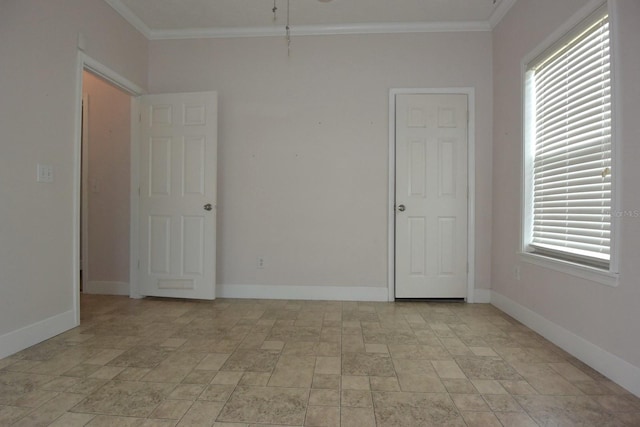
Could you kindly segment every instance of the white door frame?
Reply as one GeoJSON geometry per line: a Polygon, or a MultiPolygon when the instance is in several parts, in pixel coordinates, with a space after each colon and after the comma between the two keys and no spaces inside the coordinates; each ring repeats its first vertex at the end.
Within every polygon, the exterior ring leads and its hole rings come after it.
{"type": "Polygon", "coordinates": [[[467,260],[468,264],[467,281],[467,293],[466,302],[474,303],[475,263],[475,89],[471,87],[462,87],[460,88],[395,88],[390,90],[389,101],[389,185],[388,192],[389,196],[388,205],[388,281],[389,301],[395,301],[395,199],[396,193],[395,188],[396,166],[396,131],[395,127],[396,113],[396,96],[402,94],[465,94],[468,98],[468,187],[469,191],[468,204],[468,237],[467,260]]]}
{"type": "Polygon", "coordinates": [[[82,52],[78,51],[76,70],[76,81],[75,130],[73,158],[73,214],[72,277],[72,287],[74,319],[76,325],[80,324],[80,288],[79,284],[80,276],[80,216],[81,210],[80,191],[82,178],[81,173],[82,120],[83,74],[85,70],[99,76],[132,96],[131,145],[131,184],[130,191],[131,195],[130,222],[130,297],[138,297],[136,284],[137,276],[137,246],[138,226],[137,222],[138,202],[138,175],[139,171],[138,158],[138,143],[137,139],[138,119],[137,97],[145,93],[144,89],[122,76],[118,73],[82,52]]]}
{"type": "Polygon", "coordinates": [[[80,161],[81,165],[81,233],[81,255],[80,259],[82,262],[81,269],[84,289],[86,289],[87,279],[89,275],[88,262],[90,254],[88,246],[89,240],[88,214],[89,202],[88,204],[89,184],[88,179],[89,173],[88,169],[89,125],[89,95],[82,93],[82,124],[81,157],[80,161]]]}

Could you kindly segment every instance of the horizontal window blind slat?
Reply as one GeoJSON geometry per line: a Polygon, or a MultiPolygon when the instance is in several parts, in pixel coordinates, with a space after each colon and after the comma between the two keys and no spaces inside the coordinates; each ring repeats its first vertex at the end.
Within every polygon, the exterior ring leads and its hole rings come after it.
{"type": "Polygon", "coordinates": [[[576,139],[567,145],[567,140],[547,142],[542,140],[540,146],[536,149],[537,161],[540,162],[549,159],[554,159],[554,156],[559,156],[567,155],[576,156],[593,153],[611,151],[611,135],[606,130],[601,134],[587,135],[580,139],[576,139]]]}
{"type": "Polygon", "coordinates": [[[565,83],[557,88],[547,88],[547,92],[541,94],[536,99],[536,105],[542,111],[550,111],[559,106],[571,105],[577,99],[584,98],[590,94],[597,94],[603,96],[608,95],[608,88],[606,82],[610,76],[610,69],[599,68],[595,70],[591,78],[584,81],[576,80],[576,76],[568,76],[562,79],[561,83],[565,83]]]}
{"type": "Polygon", "coordinates": [[[603,219],[604,219],[605,215],[601,214],[573,214],[570,216],[566,214],[557,212],[552,212],[546,213],[540,212],[538,216],[539,220],[544,221],[557,221],[568,222],[570,217],[571,222],[588,224],[593,222],[594,223],[601,224],[603,219]]]}
{"type": "Polygon", "coordinates": [[[611,186],[610,182],[605,185],[595,184],[585,184],[579,187],[579,188],[560,185],[549,187],[541,188],[537,186],[533,189],[537,192],[533,200],[541,200],[539,201],[549,200],[555,197],[558,198],[562,198],[567,200],[581,198],[576,196],[581,196],[586,199],[593,199],[593,196],[597,196],[598,199],[605,199],[610,197],[611,186]],[[571,194],[571,198],[567,197],[571,194]]]}
{"type": "Polygon", "coordinates": [[[534,233],[534,242],[538,241],[552,244],[563,245],[567,247],[571,247],[603,253],[607,253],[608,249],[603,248],[610,243],[608,238],[592,237],[581,235],[571,235],[563,233],[554,233],[550,232],[542,233],[534,233]]]}
{"type": "MultiPolygon", "coordinates": [[[[555,155],[559,155],[565,153],[573,153],[584,148],[597,146],[595,147],[608,148],[603,146],[610,143],[610,131],[603,132],[601,129],[595,129],[580,135],[576,135],[565,140],[566,145],[562,146],[560,145],[546,151],[536,150],[537,158],[538,161],[542,161],[555,155]]],[[[608,120],[606,124],[611,124],[608,120]]]]}
{"type": "Polygon", "coordinates": [[[564,154],[558,155],[548,161],[539,161],[534,164],[534,173],[537,179],[541,179],[550,178],[556,175],[564,175],[580,171],[584,172],[584,175],[591,174],[599,174],[605,168],[611,166],[611,151],[598,151],[599,147],[589,152],[575,156],[568,154],[564,154]]]}
{"type": "Polygon", "coordinates": [[[610,229],[603,229],[595,225],[590,227],[576,226],[567,225],[557,221],[542,221],[539,223],[534,224],[534,233],[539,232],[553,232],[563,234],[578,234],[582,236],[606,238],[610,236],[610,229]]]}
{"type": "Polygon", "coordinates": [[[585,198],[591,198],[595,195],[599,200],[610,196],[610,186],[606,189],[597,188],[596,186],[586,186],[579,191],[572,191],[566,187],[562,187],[550,189],[540,193],[542,194],[534,196],[534,201],[566,200],[571,200],[577,195],[581,195],[585,198]]]}
{"type": "Polygon", "coordinates": [[[569,70],[562,76],[556,76],[555,80],[549,82],[551,86],[543,86],[536,98],[537,105],[543,110],[551,106],[556,105],[559,100],[565,103],[569,103],[570,101],[589,93],[596,93],[606,90],[606,83],[610,74],[610,68],[603,64],[595,67],[582,69],[578,72],[569,70]]]}
{"type": "Polygon", "coordinates": [[[611,255],[607,252],[603,252],[598,249],[588,245],[581,247],[573,247],[565,245],[561,242],[549,241],[536,241],[532,243],[533,246],[553,248],[567,254],[574,255],[580,255],[586,257],[591,258],[595,261],[609,261],[611,255]]]}
{"type": "Polygon", "coordinates": [[[560,234],[546,233],[547,234],[534,237],[533,243],[539,243],[552,244],[554,245],[591,251],[604,254],[609,253],[609,249],[602,243],[609,243],[607,239],[594,238],[580,237],[584,241],[580,241],[573,239],[568,239],[564,236],[560,234]]]}
{"type": "Polygon", "coordinates": [[[533,242],[529,245],[535,252],[544,255],[548,255],[553,257],[586,264],[602,268],[607,268],[609,264],[609,254],[602,253],[595,251],[584,250],[573,248],[567,248],[561,245],[556,245],[539,242],[533,242]]]}
{"type": "Polygon", "coordinates": [[[536,193],[536,198],[543,199],[547,199],[552,196],[562,196],[570,193],[573,194],[592,194],[597,195],[599,199],[610,197],[611,186],[610,181],[604,184],[594,183],[584,183],[578,187],[568,186],[561,182],[559,182],[554,185],[540,186],[533,186],[536,193]]]}
{"type": "Polygon", "coordinates": [[[559,57],[554,61],[549,63],[546,67],[536,70],[539,83],[549,86],[553,80],[560,76],[566,75],[568,71],[579,73],[585,72],[583,70],[604,64],[603,58],[609,55],[609,48],[607,44],[607,40],[603,37],[596,37],[589,42],[577,47],[570,53],[559,57]]]}
{"type": "Polygon", "coordinates": [[[536,130],[537,136],[546,136],[546,138],[551,138],[558,133],[569,128],[579,128],[585,125],[585,119],[587,124],[604,120],[610,117],[610,93],[589,93],[587,97],[580,99],[567,100],[566,103],[561,102],[544,109],[540,107],[536,109],[538,120],[536,130]]]}
{"type": "Polygon", "coordinates": [[[546,84],[556,76],[565,74],[567,69],[572,69],[579,72],[581,67],[587,67],[601,64],[603,62],[598,60],[609,55],[609,47],[607,41],[603,34],[592,39],[588,42],[576,47],[574,51],[565,55],[560,56],[554,61],[550,62],[547,66],[536,70],[540,82],[546,84]]]}
{"type": "Polygon", "coordinates": [[[610,238],[610,230],[604,230],[600,228],[586,227],[573,227],[561,225],[555,225],[550,222],[542,222],[539,224],[534,224],[534,235],[540,235],[546,232],[553,233],[557,233],[564,236],[573,234],[585,237],[610,238]]]}
{"type": "Polygon", "coordinates": [[[546,88],[540,92],[542,97],[546,96],[549,92],[553,92],[559,89],[566,80],[570,85],[577,86],[582,85],[585,80],[597,74],[596,70],[609,69],[610,65],[606,62],[606,58],[609,54],[608,50],[603,51],[602,46],[596,45],[581,57],[579,62],[570,62],[572,58],[566,58],[557,64],[556,70],[548,70],[551,72],[540,72],[538,81],[540,85],[546,88]]]}
{"type": "Polygon", "coordinates": [[[573,163],[565,165],[559,162],[555,162],[551,165],[541,165],[533,170],[535,183],[534,186],[538,186],[542,189],[547,185],[554,185],[559,181],[565,182],[567,186],[580,185],[583,180],[591,179],[593,183],[603,183],[610,182],[611,162],[607,159],[598,159],[585,162],[584,168],[580,168],[580,164],[573,163]]]}
{"type": "Polygon", "coordinates": [[[590,93],[588,97],[582,99],[570,100],[556,104],[545,109],[539,108],[536,109],[538,119],[536,131],[539,135],[547,135],[547,138],[551,138],[560,131],[580,128],[591,123],[598,122],[605,120],[611,115],[610,104],[611,95],[607,92],[605,93],[590,93]]]}
{"type": "Polygon", "coordinates": [[[608,29],[609,25],[607,16],[604,16],[600,22],[594,22],[594,25],[587,29],[585,26],[586,31],[574,39],[572,34],[571,36],[562,41],[561,46],[555,45],[553,51],[546,52],[538,58],[530,63],[529,64],[529,68],[538,72],[543,72],[553,64],[558,62],[558,58],[565,56],[567,56],[569,51],[584,43],[584,40],[595,37],[603,37],[608,41],[608,29]]]}
{"type": "Polygon", "coordinates": [[[564,201],[550,201],[548,202],[541,203],[532,211],[534,214],[539,213],[557,213],[561,212],[569,215],[574,213],[579,214],[583,213],[600,214],[605,215],[610,212],[610,208],[599,201],[592,201],[591,203],[564,201]]]}
{"type": "MultiPolygon", "coordinates": [[[[537,136],[543,136],[547,139],[551,139],[557,134],[575,129],[579,129],[595,122],[600,122],[609,118],[611,114],[610,105],[610,93],[600,94],[591,93],[588,99],[569,100],[572,103],[560,103],[545,109],[537,108],[537,114],[538,120],[536,130],[537,136]]],[[[540,142],[548,143],[545,140],[540,142]]]]}
{"type": "Polygon", "coordinates": [[[554,166],[553,169],[547,169],[543,167],[534,169],[534,176],[535,180],[534,189],[543,189],[551,187],[557,187],[559,184],[570,188],[585,185],[605,184],[610,181],[610,175],[602,176],[607,166],[601,167],[606,163],[600,160],[590,162],[584,169],[581,169],[579,164],[574,164],[565,166],[559,165],[554,166]]]}
{"type": "Polygon", "coordinates": [[[588,135],[582,135],[582,138],[577,138],[568,143],[566,139],[564,144],[555,144],[548,148],[543,146],[541,150],[536,150],[537,157],[536,162],[551,162],[564,156],[578,156],[596,153],[605,153],[611,151],[611,134],[604,134],[596,132],[592,132],[588,135]]]}
{"type": "Polygon", "coordinates": [[[600,130],[604,134],[608,134],[608,129],[610,128],[611,114],[610,110],[604,108],[600,105],[590,105],[583,105],[572,112],[576,115],[569,117],[565,117],[564,113],[557,115],[554,123],[546,123],[542,119],[535,131],[536,137],[540,144],[540,148],[541,152],[547,151],[556,144],[563,142],[568,145],[573,141],[579,140],[582,133],[600,130]],[[577,116],[583,112],[579,111],[582,107],[590,109],[590,111],[584,111],[583,117],[577,116]]]}
{"type": "Polygon", "coordinates": [[[610,188],[610,180],[605,180],[601,177],[583,177],[571,178],[566,175],[566,179],[562,179],[562,176],[554,176],[553,179],[545,181],[541,180],[536,180],[536,184],[534,186],[534,190],[543,194],[551,192],[556,192],[563,189],[573,192],[599,192],[608,191],[610,188]]]}

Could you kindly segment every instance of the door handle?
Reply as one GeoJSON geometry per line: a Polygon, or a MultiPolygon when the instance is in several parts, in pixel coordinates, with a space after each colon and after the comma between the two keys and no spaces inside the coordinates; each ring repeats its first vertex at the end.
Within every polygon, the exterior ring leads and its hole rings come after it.
{"type": "Polygon", "coordinates": [[[402,204],[398,206],[397,209],[398,211],[403,212],[407,209],[406,208],[405,205],[402,204]]]}
{"type": "Polygon", "coordinates": [[[212,204],[208,203],[209,204],[204,205],[204,210],[209,211],[211,211],[213,209],[212,204]]]}

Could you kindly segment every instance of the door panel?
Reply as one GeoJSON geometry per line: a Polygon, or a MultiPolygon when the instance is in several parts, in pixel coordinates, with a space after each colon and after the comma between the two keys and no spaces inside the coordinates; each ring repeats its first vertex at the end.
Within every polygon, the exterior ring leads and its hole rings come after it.
{"type": "Polygon", "coordinates": [[[139,287],[141,295],[201,299],[215,299],[215,274],[217,147],[217,97],[215,92],[198,93],[166,94],[142,96],[141,102],[140,189],[140,258],[139,287]],[[205,209],[205,205],[212,205],[210,210],[205,209]]]}
{"type": "Polygon", "coordinates": [[[466,298],[467,291],[467,96],[456,94],[410,94],[396,96],[396,243],[395,278],[397,298],[466,298]],[[402,205],[405,211],[398,209],[402,205]]]}

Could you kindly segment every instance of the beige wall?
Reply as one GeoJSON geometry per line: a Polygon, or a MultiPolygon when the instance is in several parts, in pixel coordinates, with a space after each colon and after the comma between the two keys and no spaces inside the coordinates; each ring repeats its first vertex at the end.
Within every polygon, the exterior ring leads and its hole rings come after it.
{"type": "MultiPolygon", "coordinates": [[[[74,176],[74,141],[76,130],[76,104],[81,94],[77,92],[76,68],[78,32],[84,32],[87,54],[142,86],[146,86],[148,42],[102,0],[5,0],[0,3],[0,55],[2,66],[0,77],[0,127],[2,131],[0,147],[0,319],[0,338],[12,331],[70,312],[73,307],[73,276],[78,273],[72,269],[74,176]],[[36,166],[38,162],[53,165],[55,181],[50,184],[36,183],[36,166]]],[[[44,322],[45,328],[52,322],[44,322]]]]}
{"type": "Polygon", "coordinates": [[[130,171],[131,97],[103,80],[88,72],[84,72],[83,83],[83,93],[88,95],[88,183],[87,188],[89,253],[87,282],[112,282],[129,284],[129,235],[130,213],[130,171]]]}
{"type": "MultiPolygon", "coordinates": [[[[520,63],[523,57],[588,1],[584,0],[519,0],[494,33],[458,33],[395,35],[294,37],[292,56],[287,59],[285,42],[279,38],[172,41],[152,42],[147,69],[148,42],[101,0],[5,0],[0,3],[0,130],[0,339],[20,329],[72,310],[73,180],[76,90],[76,60],[78,33],[83,32],[88,54],[140,86],[147,86],[147,72],[152,91],[218,90],[220,94],[219,283],[386,286],[386,270],[388,89],[394,87],[476,87],[477,288],[492,289],[639,368],[637,309],[640,305],[640,219],[624,217],[621,230],[620,284],[613,288],[523,263],[517,256],[520,230],[521,88],[520,63]],[[56,181],[49,185],[35,182],[36,163],[52,164],[56,181]],[[265,269],[255,270],[256,256],[265,256],[265,269]],[[521,281],[513,279],[513,266],[521,265],[521,281]]],[[[623,160],[622,210],[639,210],[640,154],[640,86],[636,81],[640,71],[640,4],[635,0],[613,0],[617,6],[617,84],[621,86],[619,142],[623,160]]]]}
{"type": "Polygon", "coordinates": [[[491,74],[491,36],[490,32],[380,35],[294,37],[289,58],[284,38],[255,38],[164,41],[151,42],[149,65],[149,92],[218,90],[220,103],[219,132],[218,284],[315,285],[387,287],[388,127],[389,88],[414,87],[476,87],[477,238],[476,288],[490,288],[492,83],[491,74]],[[264,256],[265,268],[256,269],[256,257],[264,256]]]}
{"type": "MultiPolygon", "coordinates": [[[[640,329],[638,325],[638,308],[640,304],[640,218],[623,218],[620,236],[620,279],[618,287],[611,287],[522,262],[517,254],[519,247],[520,226],[522,123],[521,60],[532,50],[583,6],[587,4],[587,0],[519,0],[494,31],[493,41],[494,77],[493,240],[492,265],[493,291],[507,297],[568,331],[640,368],[640,329]],[[521,265],[521,281],[515,280],[513,270],[516,265],[521,265]]],[[[618,8],[613,22],[614,39],[617,44],[614,54],[614,65],[617,72],[615,83],[619,89],[619,124],[616,147],[622,153],[622,177],[621,200],[623,210],[640,210],[640,198],[637,185],[640,180],[640,144],[638,140],[640,133],[640,92],[637,80],[640,75],[640,3],[636,0],[618,0],[613,2],[618,8]]]]}

